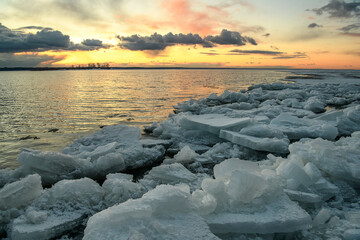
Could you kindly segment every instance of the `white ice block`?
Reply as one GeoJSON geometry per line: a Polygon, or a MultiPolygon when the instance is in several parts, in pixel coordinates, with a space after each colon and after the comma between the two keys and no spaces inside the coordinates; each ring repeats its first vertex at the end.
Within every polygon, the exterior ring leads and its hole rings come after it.
{"type": "Polygon", "coordinates": [[[291,201],[288,197],[284,195],[270,204],[265,206],[265,210],[253,213],[232,213],[226,212],[215,214],[211,214],[205,217],[205,219],[213,233],[254,233],[265,234],[272,233],[291,232],[310,228],[311,224],[311,217],[301,208],[295,203],[291,201]]]}
{"type": "Polygon", "coordinates": [[[250,118],[231,118],[226,116],[222,114],[205,114],[201,115],[192,115],[183,117],[180,122],[180,126],[186,129],[193,129],[205,131],[218,135],[220,132],[220,130],[238,130],[249,125],[253,123],[253,120],[250,118]]]}
{"type": "Polygon", "coordinates": [[[277,153],[288,153],[289,140],[286,138],[281,139],[275,138],[263,138],[250,136],[231,131],[225,130],[221,130],[220,133],[220,137],[229,141],[236,144],[256,150],[277,153]]]}

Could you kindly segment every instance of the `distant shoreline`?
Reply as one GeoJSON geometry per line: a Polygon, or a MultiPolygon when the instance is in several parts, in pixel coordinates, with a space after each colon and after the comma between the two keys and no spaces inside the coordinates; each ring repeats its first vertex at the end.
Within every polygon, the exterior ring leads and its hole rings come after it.
{"type": "Polygon", "coordinates": [[[307,68],[302,69],[274,67],[274,68],[269,67],[259,68],[249,68],[227,67],[109,67],[105,68],[101,67],[99,68],[83,67],[45,67],[4,67],[0,69],[0,71],[49,71],[72,70],[331,70],[340,71],[345,70],[356,71],[360,71],[360,69],[305,69],[307,68]]]}
{"type": "Polygon", "coordinates": [[[209,70],[287,70],[291,68],[229,68],[224,68],[220,67],[216,68],[204,67],[118,67],[100,68],[96,68],[82,67],[78,68],[68,67],[6,67],[4,68],[0,68],[0,71],[45,71],[66,70],[163,70],[161,69],[168,70],[166,69],[173,70],[202,70],[200,69],[209,70]]]}

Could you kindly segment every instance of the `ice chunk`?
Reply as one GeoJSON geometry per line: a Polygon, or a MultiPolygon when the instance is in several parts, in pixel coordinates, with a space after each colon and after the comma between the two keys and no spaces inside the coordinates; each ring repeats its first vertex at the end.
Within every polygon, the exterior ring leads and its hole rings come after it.
{"type": "Polygon", "coordinates": [[[231,173],[230,181],[227,188],[227,192],[229,196],[230,205],[233,206],[240,205],[243,203],[249,203],[255,198],[261,196],[264,192],[265,188],[267,187],[267,183],[262,177],[247,171],[240,170],[236,170],[231,173]]]}
{"type": "Polygon", "coordinates": [[[331,213],[329,209],[322,208],[315,217],[313,221],[313,226],[318,226],[324,224],[325,224],[325,222],[331,218],[331,213]]]}
{"type": "Polygon", "coordinates": [[[348,137],[340,140],[336,143],[324,140],[319,138],[301,143],[300,142],[292,144],[289,147],[291,154],[300,157],[306,162],[311,162],[321,170],[329,174],[332,178],[336,178],[346,180],[350,182],[360,182],[360,150],[358,147],[358,143],[357,138],[348,137]]]}
{"type": "Polygon", "coordinates": [[[260,151],[264,151],[276,153],[289,153],[288,149],[289,141],[287,138],[280,139],[276,138],[262,138],[250,136],[231,131],[224,130],[220,130],[220,137],[229,141],[236,144],[256,150],[260,151]]]}
{"type": "Polygon", "coordinates": [[[311,193],[308,193],[297,191],[286,189],[283,191],[287,194],[290,199],[298,202],[307,203],[318,203],[322,201],[321,197],[319,195],[311,193]]]}
{"type": "Polygon", "coordinates": [[[25,149],[18,155],[18,160],[21,165],[29,167],[30,169],[39,174],[42,178],[43,183],[47,185],[52,184],[64,178],[67,178],[83,176],[89,167],[89,163],[87,161],[68,155],[60,153],[47,151],[43,152],[37,150],[25,149]]]}
{"type": "Polygon", "coordinates": [[[176,163],[168,165],[164,164],[157,167],[152,168],[148,175],[144,178],[152,179],[161,183],[164,184],[186,182],[190,182],[195,180],[196,176],[188,170],[181,164],[177,163],[176,163]]]}
{"type": "Polygon", "coordinates": [[[250,118],[231,118],[221,114],[205,114],[201,115],[192,115],[186,116],[180,120],[180,127],[187,129],[195,129],[209,132],[217,135],[221,132],[219,131],[225,129],[232,130],[239,130],[244,127],[249,125],[254,121],[250,118]]]}
{"type": "Polygon", "coordinates": [[[313,163],[309,162],[304,166],[304,170],[309,177],[310,177],[313,182],[316,182],[322,178],[322,175],[320,171],[313,163]]]}
{"type": "Polygon", "coordinates": [[[202,182],[201,186],[203,190],[213,196],[216,200],[216,210],[218,211],[222,211],[226,209],[229,196],[228,195],[226,191],[226,186],[224,182],[224,181],[217,179],[207,178],[202,181],[202,182]]]}
{"type": "Polygon", "coordinates": [[[271,128],[271,126],[262,124],[256,124],[244,128],[240,130],[240,133],[245,135],[262,138],[276,138],[280,139],[285,138],[287,137],[280,131],[276,129],[271,128]]]}
{"type": "Polygon", "coordinates": [[[255,162],[243,160],[241,160],[237,158],[231,158],[233,159],[228,159],[214,166],[214,175],[216,179],[228,179],[230,178],[233,171],[240,170],[252,173],[259,174],[260,174],[260,170],[258,164],[255,162]]]}
{"type": "Polygon", "coordinates": [[[275,201],[267,205],[261,210],[257,212],[231,213],[226,212],[213,214],[204,217],[213,233],[254,233],[265,234],[270,233],[291,232],[310,228],[311,224],[311,217],[301,208],[295,203],[290,200],[287,196],[284,195],[275,201]]]}
{"type": "Polygon", "coordinates": [[[207,215],[215,211],[217,204],[216,199],[210,194],[209,194],[206,192],[198,189],[193,192],[191,196],[191,202],[194,206],[196,210],[199,215],[207,215]]]}
{"type": "Polygon", "coordinates": [[[343,236],[344,240],[356,240],[360,239],[360,229],[350,229],[346,230],[343,234],[343,236]]]}
{"type": "Polygon", "coordinates": [[[109,178],[103,183],[102,187],[105,193],[104,198],[104,199],[109,207],[115,204],[123,202],[131,198],[133,199],[141,197],[145,190],[141,184],[132,182],[132,175],[130,180],[128,177],[123,174],[119,175],[120,174],[113,174],[109,176],[109,178]]]}
{"type": "Polygon", "coordinates": [[[133,179],[133,175],[129,174],[121,173],[115,173],[111,174],[108,174],[106,177],[107,180],[112,179],[116,179],[127,180],[132,181],[133,179]]]}
{"type": "Polygon", "coordinates": [[[174,159],[176,162],[184,164],[193,162],[198,155],[188,146],[184,146],[174,157],[174,159]]]}
{"type": "Polygon", "coordinates": [[[295,140],[303,138],[315,138],[319,137],[330,140],[334,140],[338,134],[338,130],[334,125],[328,122],[318,120],[299,118],[291,115],[287,113],[283,113],[271,121],[270,126],[281,131],[288,136],[289,139],[293,139],[295,140]]]}
{"type": "Polygon", "coordinates": [[[212,240],[219,239],[210,232],[208,227],[202,218],[192,212],[189,200],[190,195],[189,192],[184,192],[181,188],[165,185],[161,185],[144,195],[141,199],[131,200],[107,209],[101,212],[96,214],[89,219],[85,232],[84,240],[99,239],[117,239],[121,240],[134,239],[147,239],[151,240],[164,239],[210,239],[212,240]]]}
{"type": "Polygon", "coordinates": [[[97,147],[93,151],[89,153],[89,157],[92,159],[96,159],[101,156],[103,156],[107,154],[115,151],[115,148],[117,144],[116,142],[112,142],[105,145],[101,145],[97,147]]]}
{"type": "Polygon", "coordinates": [[[85,158],[91,156],[94,150],[100,147],[99,151],[100,150],[111,149],[112,146],[107,144],[116,143],[116,148],[127,146],[129,146],[135,143],[138,143],[141,135],[141,128],[129,127],[125,125],[115,125],[113,126],[107,126],[103,128],[99,131],[95,133],[76,140],[71,144],[65,148],[64,147],[63,153],[66,154],[78,156],[85,158]],[[107,146],[106,148],[102,148],[103,146],[107,146]]]}
{"type": "Polygon", "coordinates": [[[58,202],[63,204],[74,205],[76,204],[90,208],[98,204],[102,200],[104,192],[102,188],[95,181],[88,178],[81,178],[83,179],[71,180],[63,180],[57,183],[51,188],[46,191],[40,198],[39,200],[42,204],[46,204],[50,206],[58,202]]]}
{"type": "Polygon", "coordinates": [[[32,224],[38,224],[44,222],[48,217],[48,212],[44,211],[39,211],[35,210],[31,207],[30,207],[26,209],[26,217],[28,221],[32,224]]]}
{"type": "Polygon", "coordinates": [[[169,147],[172,143],[172,141],[170,140],[151,138],[143,138],[145,139],[140,139],[140,143],[144,146],[142,147],[153,147],[157,145],[163,145],[165,147],[169,147]]]}
{"type": "Polygon", "coordinates": [[[18,208],[23,207],[29,204],[33,200],[40,195],[43,189],[41,183],[41,178],[38,174],[34,174],[26,177],[18,181],[5,185],[0,191],[0,210],[7,210],[11,208],[18,208]]]}
{"type": "Polygon", "coordinates": [[[11,233],[11,239],[16,240],[35,239],[40,240],[44,240],[51,239],[62,234],[63,233],[80,225],[83,220],[85,216],[83,214],[76,212],[68,212],[63,215],[51,215],[47,217],[46,221],[35,224],[31,223],[27,219],[22,217],[15,219],[13,225],[11,233]]]}
{"type": "Polygon", "coordinates": [[[284,177],[288,179],[293,179],[300,184],[307,186],[308,186],[314,183],[313,182],[309,176],[306,173],[302,167],[292,161],[283,161],[278,167],[276,170],[277,174],[284,177]]]}
{"type": "Polygon", "coordinates": [[[325,112],[326,109],[325,108],[326,105],[316,97],[314,96],[312,97],[311,97],[305,102],[304,109],[309,110],[315,113],[318,113],[325,112]]]}

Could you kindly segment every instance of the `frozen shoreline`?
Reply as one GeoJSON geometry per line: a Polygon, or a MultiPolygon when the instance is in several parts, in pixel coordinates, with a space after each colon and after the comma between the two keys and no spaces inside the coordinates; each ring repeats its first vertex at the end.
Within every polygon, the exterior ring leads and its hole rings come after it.
{"type": "Polygon", "coordinates": [[[141,129],[121,125],[104,127],[101,131],[74,141],[60,153],[24,149],[18,158],[21,167],[14,170],[0,170],[0,233],[12,239],[49,239],[53,237],[95,239],[237,239],[281,239],[285,237],[313,239],[335,237],[346,239],[355,239],[360,236],[360,84],[322,83],[317,84],[281,83],[253,85],[247,91],[233,92],[226,91],[220,95],[212,94],[207,98],[179,103],[175,108],[177,112],[161,123],[145,128],[152,138],[141,136],[141,129]],[[133,176],[119,173],[146,167],[152,169],[134,183],[133,176]],[[326,111],[331,106],[342,110],[326,111]],[[76,231],[85,228],[84,234],[76,231]]]}

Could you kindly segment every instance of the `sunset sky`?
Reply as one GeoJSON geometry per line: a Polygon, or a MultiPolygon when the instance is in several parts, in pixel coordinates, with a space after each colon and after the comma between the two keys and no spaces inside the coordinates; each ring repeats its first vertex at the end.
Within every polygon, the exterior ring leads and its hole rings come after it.
{"type": "Polygon", "coordinates": [[[113,67],[138,66],[142,67],[163,66],[198,67],[280,67],[303,68],[360,69],[360,0],[303,0],[299,1],[291,0],[206,0],[82,0],[0,0],[0,67],[68,66],[92,63],[108,63],[113,67]]]}

